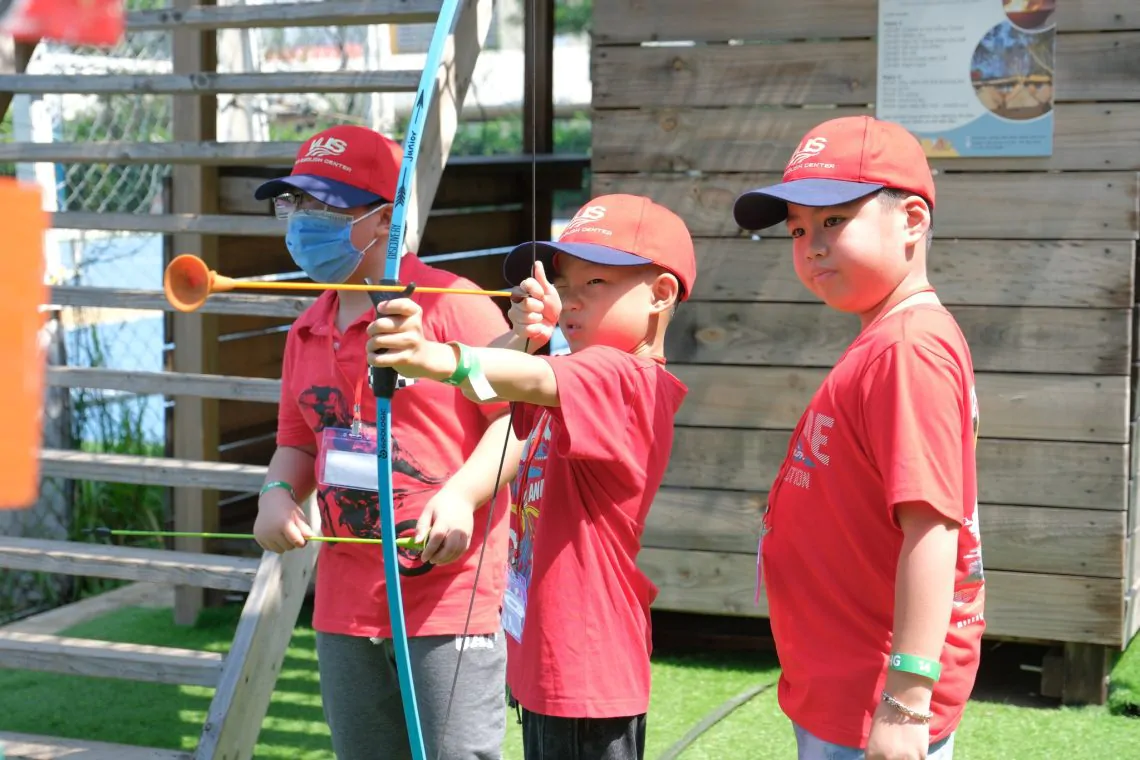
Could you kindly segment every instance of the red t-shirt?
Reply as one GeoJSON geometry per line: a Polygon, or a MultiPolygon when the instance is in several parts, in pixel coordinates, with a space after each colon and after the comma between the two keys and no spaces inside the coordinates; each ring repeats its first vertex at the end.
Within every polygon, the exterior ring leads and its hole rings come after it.
{"type": "Polygon", "coordinates": [[[772,628],[782,668],[778,692],[781,706],[789,718],[821,739],[846,746],[864,748],[886,676],[894,625],[895,578],[903,537],[893,510],[898,503],[922,501],[963,526],[959,533],[953,611],[941,657],[942,676],[933,689],[931,742],[944,738],[956,728],[975,680],[983,631],[984,584],[978,521],[975,452],[978,418],[972,361],[966,342],[951,314],[937,304],[907,306],[868,327],[850,346],[817,391],[793,435],[786,458],[771,491],[762,544],[762,578],[768,597],[772,628]]]}
{"type": "MultiPolygon", "coordinates": [[[[350,428],[357,386],[361,387],[361,419],[375,431],[376,405],[368,380],[365,347],[372,310],[365,311],[342,336],[334,326],[339,300],[335,291],[326,291],[290,328],[285,351],[277,435],[278,446],[317,445],[316,472],[320,472],[324,428],[350,428]]],[[[391,443],[396,534],[413,536],[415,524],[427,502],[469,457],[491,420],[507,412],[506,404],[479,405],[465,399],[459,389],[426,380],[396,390],[392,402],[391,443]]],[[[372,637],[391,636],[381,549],[377,545],[321,544],[319,552],[313,627],[323,632],[372,637]]],[[[424,566],[411,556],[401,557],[403,598],[409,636],[450,635],[462,633],[486,521],[485,506],[476,513],[471,546],[462,560],[442,566],[424,566]]],[[[423,307],[423,327],[427,339],[485,345],[508,328],[505,318],[489,297],[415,293],[413,299],[423,307]]],[[[498,631],[507,538],[508,491],[504,487],[498,495],[469,633],[484,634],[498,631]]],[[[378,498],[376,491],[317,485],[323,535],[332,536],[380,537],[378,498]]],[[[400,280],[423,286],[475,288],[468,280],[426,265],[409,253],[401,261],[400,280]]]]}
{"type": "Polygon", "coordinates": [[[523,405],[516,416],[516,434],[529,437],[512,490],[510,567],[529,579],[522,644],[508,636],[507,680],[513,695],[526,710],[548,716],[602,718],[633,716],[647,712],[650,688],[650,606],[658,590],[636,565],[645,521],[669,461],[673,440],[673,421],[688,389],[657,362],[607,347],[591,347],[566,356],[546,357],[556,376],[560,406],[551,408],[523,405]]]}

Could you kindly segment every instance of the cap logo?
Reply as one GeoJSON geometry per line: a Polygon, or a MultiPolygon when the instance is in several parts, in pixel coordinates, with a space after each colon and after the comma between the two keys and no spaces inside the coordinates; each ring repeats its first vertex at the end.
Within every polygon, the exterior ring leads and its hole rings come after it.
{"type": "Polygon", "coordinates": [[[338,156],[344,153],[348,146],[346,141],[332,137],[316,138],[310,145],[305,156],[312,158],[331,156],[338,156]]]}
{"type": "Polygon", "coordinates": [[[562,232],[561,238],[571,234],[587,232],[591,232],[609,235],[613,234],[611,230],[595,226],[591,226],[603,220],[607,210],[603,205],[586,206],[580,210],[562,232]]]}
{"type": "Polygon", "coordinates": [[[792,156],[787,165],[786,169],[791,169],[798,166],[808,159],[818,155],[827,147],[827,138],[823,137],[806,138],[799,148],[792,156]]]}

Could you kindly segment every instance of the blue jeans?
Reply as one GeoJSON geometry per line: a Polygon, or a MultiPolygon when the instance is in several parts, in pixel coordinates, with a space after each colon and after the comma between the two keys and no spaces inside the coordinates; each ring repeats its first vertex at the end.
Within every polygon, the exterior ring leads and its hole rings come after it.
{"type": "MultiPolygon", "coordinates": [[[[796,736],[798,748],[798,760],[864,760],[864,750],[857,748],[852,748],[830,743],[816,737],[798,725],[793,724],[796,736]]],[[[929,747],[927,760],[952,760],[954,744],[954,733],[929,747]]]]}

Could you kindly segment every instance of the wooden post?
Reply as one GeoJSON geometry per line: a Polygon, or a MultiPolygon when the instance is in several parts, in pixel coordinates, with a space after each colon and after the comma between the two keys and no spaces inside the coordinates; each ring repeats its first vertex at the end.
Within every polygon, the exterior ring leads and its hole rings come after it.
{"type": "MultiPolygon", "coordinates": [[[[554,152],[553,59],[554,18],[554,0],[523,0],[525,4],[524,23],[524,83],[522,132],[524,153],[549,154],[554,152]]],[[[549,188],[536,187],[531,192],[531,181],[523,185],[527,192],[524,204],[526,222],[534,224],[533,231],[528,227],[523,233],[526,240],[533,234],[540,240],[549,240],[553,214],[553,193],[549,188]]]]}
{"type": "Polygon", "coordinates": [[[1102,705],[1107,701],[1108,678],[1112,665],[1113,656],[1111,647],[1093,644],[1066,642],[1064,646],[1063,681],[1061,698],[1064,705],[1081,705],[1085,704],[1102,705]]]}
{"type": "MultiPolygon", "coordinates": [[[[218,451],[217,400],[182,395],[176,397],[173,417],[174,457],[202,461],[216,460],[218,451]]],[[[173,371],[213,374],[217,359],[218,318],[203,313],[179,314],[173,316],[173,371]]],[[[179,165],[172,168],[172,208],[176,214],[216,214],[218,199],[217,173],[215,168],[196,165],[179,165]]],[[[189,96],[173,97],[173,140],[195,142],[216,140],[217,96],[189,96]]],[[[179,74],[216,71],[216,32],[176,29],[172,35],[173,72],[179,74]]],[[[200,532],[217,530],[217,490],[178,488],[173,495],[175,530],[200,532]]],[[[174,254],[190,253],[200,257],[213,269],[217,269],[217,238],[212,235],[177,233],[172,236],[174,254]]],[[[176,624],[193,625],[205,600],[205,589],[180,585],[176,588],[174,613],[176,624]]],[[[194,538],[179,538],[174,543],[179,551],[206,552],[206,540],[194,538]]],[[[184,11],[199,5],[215,5],[214,0],[174,0],[173,9],[184,11]]]]}
{"type": "MultiPolygon", "coordinates": [[[[304,547],[282,554],[264,553],[250,592],[212,700],[199,742],[193,760],[249,760],[252,756],[289,643],[314,570],[319,544],[312,542],[304,547]]],[[[319,533],[320,515],[315,496],[311,496],[303,506],[309,522],[319,533]]]]}
{"type": "MultiPolygon", "coordinates": [[[[17,42],[9,35],[0,35],[0,73],[7,74],[23,74],[35,50],[37,43],[17,42]]],[[[0,92],[0,120],[6,115],[13,98],[13,92],[0,92]]]]}

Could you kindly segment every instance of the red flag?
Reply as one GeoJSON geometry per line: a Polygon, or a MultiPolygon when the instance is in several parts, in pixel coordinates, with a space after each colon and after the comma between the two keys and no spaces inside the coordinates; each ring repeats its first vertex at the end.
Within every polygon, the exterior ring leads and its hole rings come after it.
{"type": "Polygon", "coordinates": [[[121,41],[124,30],[123,0],[0,0],[0,32],[6,33],[21,41],[32,42],[45,39],[76,45],[113,46],[121,41]]]}

